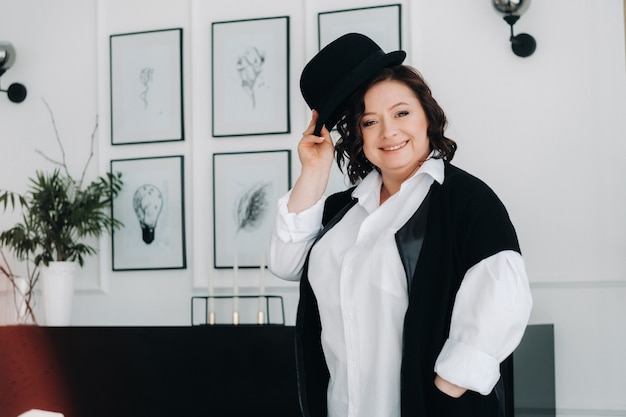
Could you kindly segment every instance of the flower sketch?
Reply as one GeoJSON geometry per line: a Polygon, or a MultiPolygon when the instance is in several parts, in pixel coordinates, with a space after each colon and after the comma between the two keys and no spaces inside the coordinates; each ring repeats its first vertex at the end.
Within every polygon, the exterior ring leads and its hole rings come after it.
{"type": "Polygon", "coordinates": [[[265,61],[265,53],[260,51],[255,47],[249,47],[243,54],[238,57],[236,66],[241,82],[241,86],[245,94],[249,96],[252,102],[252,108],[256,108],[256,99],[255,90],[264,85],[263,76],[263,69],[265,61]]]}
{"type": "Polygon", "coordinates": [[[110,77],[111,107],[111,145],[122,144],[175,141],[184,141],[184,119],[182,29],[177,28],[142,32],[115,34],[110,36],[110,77]]]}
{"type": "Polygon", "coordinates": [[[212,136],[217,137],[240,136],[286,133],[290,133],[289,78],[289,16],[281,16],[268,18],[213,22],[211,39],[212,53],[211,66],[212,96],[212,136]]]}
{"type": "Polygon", "coordinates": [[[144,110],[148,108],[148,94],[153,78],[154,68],[148,67],[144,67],[140,72],[140,81],[144,88],[140,94],[140,98],[144,103],[144,110]]]}

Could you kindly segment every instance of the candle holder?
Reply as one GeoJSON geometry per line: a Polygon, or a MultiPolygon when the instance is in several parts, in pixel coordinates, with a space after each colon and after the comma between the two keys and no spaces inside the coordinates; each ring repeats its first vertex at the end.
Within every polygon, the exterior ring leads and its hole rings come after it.
{"type": "Polygon", "coordinates": [[[245,295],[205,296],[191,296],[191,326],[204,325],[285,325],[284,301],[282,296],[262,294],[264,295],[245,295]],[[232,311],[231,320],[220,323],[217,318],[219,316],[224,318],[229,316],[229,311],[232,311]],[[233,308],[236,304],[237,308],[233,308]]]}
{"type": "Polygon", "coordinates": [[[215,325],[216,324],[215,317],[215,313],[214,311],[210,311],[208,314],[207,324],[211,325],[215,325]]]}

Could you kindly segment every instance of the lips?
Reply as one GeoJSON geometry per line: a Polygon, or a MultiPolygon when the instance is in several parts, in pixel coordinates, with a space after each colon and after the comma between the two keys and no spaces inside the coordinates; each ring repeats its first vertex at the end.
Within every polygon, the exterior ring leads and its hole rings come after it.
{"type": "Polygon", "coordinates": [[[382,148],[382,150],[387,151],[394,151],[402,148],[407,145],[408,141],[405,141],[405,142],[392,146],[382,148]]]}

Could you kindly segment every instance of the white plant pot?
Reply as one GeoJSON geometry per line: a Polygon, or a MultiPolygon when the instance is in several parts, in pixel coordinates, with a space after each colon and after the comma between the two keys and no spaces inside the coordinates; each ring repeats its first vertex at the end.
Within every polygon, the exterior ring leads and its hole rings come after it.
{"type": "Polygon", "coordinates": [[[70,326],[75,277],[78,266],[77,262],[50,262],[48,267],[43,267],[41,276],[43,289],[44,319],[47,326],[70,326]]]}

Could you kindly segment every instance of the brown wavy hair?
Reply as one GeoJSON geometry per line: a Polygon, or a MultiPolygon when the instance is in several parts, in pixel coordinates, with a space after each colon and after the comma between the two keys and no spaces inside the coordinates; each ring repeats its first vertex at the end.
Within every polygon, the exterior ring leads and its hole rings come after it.
{"type": "Polygon", "coordinates": [[[447,119],[443,110],[433,97],[430,89],[421,75],[416,69],[406,65],[400,65],[392,67],[385,68],[368,80],[350,97],[342,105],[345,110],[337,126],[340,137],[335,144],[336,160],[339,167],[343,172],[345,168],[352,185],[368,175],[373,169],[377,169],[366,157],[363,150],[363,138],[360,125],[365,109],[364,97],[369,88],[382,81],[392,80],[401,82],[408,86],[415,94],[425,112],[428,122],[427,134],[429,139],[430,149],[439,151],[434,157],[449,161],[453,159],[457,146],[455,141],[446,137],[444,133],[447,123],[447,119]]]}

